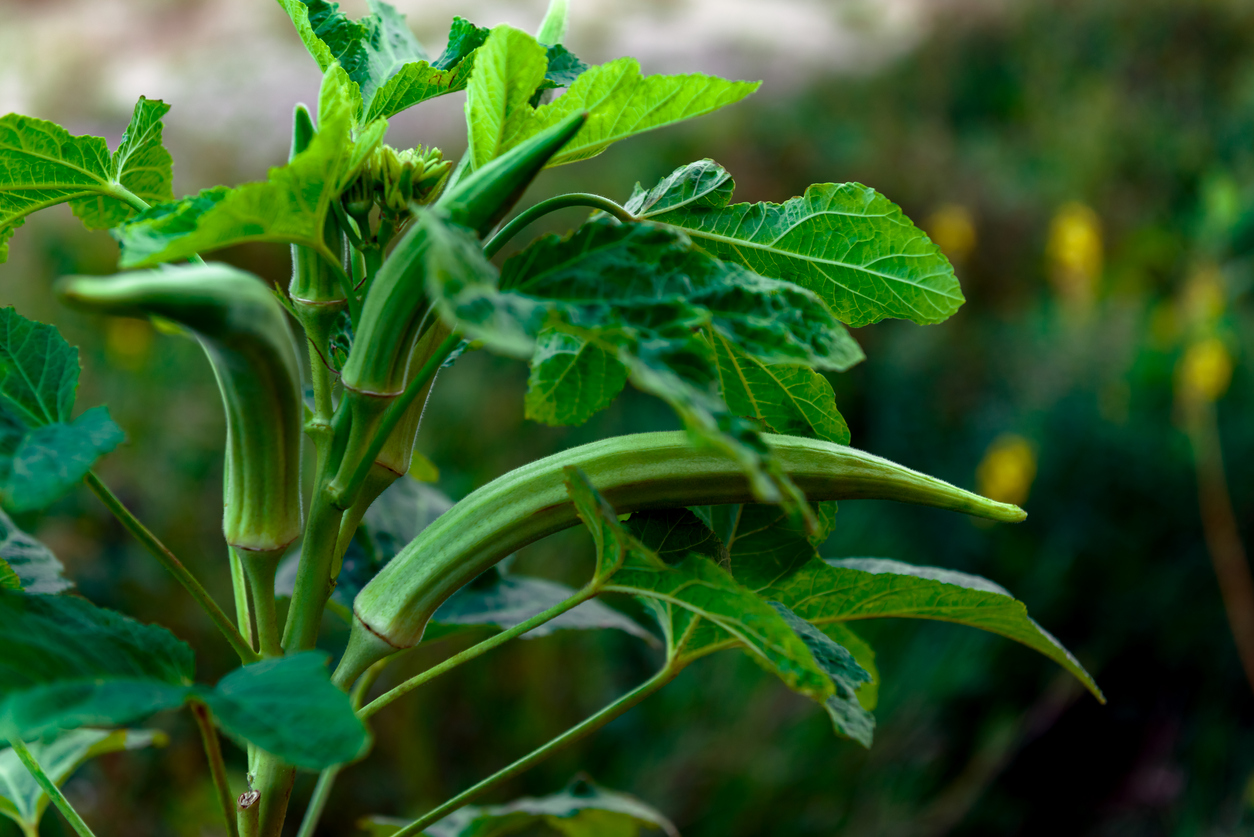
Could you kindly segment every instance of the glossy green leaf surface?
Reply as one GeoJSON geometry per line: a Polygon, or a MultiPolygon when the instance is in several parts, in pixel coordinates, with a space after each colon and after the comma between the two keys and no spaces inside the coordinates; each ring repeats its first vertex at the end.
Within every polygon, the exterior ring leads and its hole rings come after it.
{"type": "MultiPolygon", "coordinates": [[[[165,746],[168,740],[165,733],[155,730],[114,730],[80,729],[61,733],[52,738],[29,742],[27,747],[54,784],[61,785],[85,762],[102,755],[119,751],[140,749],[151,746],[165,746]]],[[[50,800],[11,748],[0,748],[0,813],[22,826],[36,830],[50,800]]]]}
{"type": "Polygon", "coordinates": [[[299,767],[316,771],[360,756],[368,744],[369,735],[353,709],[347,694],[331,683],[327,666],[328,655],[317,650],[275,659],[265,660],[239,668],[222,678],[212,690],[198,689],[198,696],[209,706],[222,729],[238,741],[249,742],[299,767]]]}
{"type": "Polygon", "coordinates": [[[772,580],[759,592],[792,608],[799,616],[816,624],[874,618],[922,618],[953,622],[996,633],[1027,645],[1058,663],[1080,680],[1099,700],[1103,700],[1100,690],[1082,666],[1055,638],[1028,616],[1025,605],[998,585],[980,577],[941,568],[921,567],[887,559],[856,558],[841,560],[812,560],[772,580]]]}
{"type": "Polygon", "coordinates": [[[923,324],[941,322],[955,312],[964,300],[952,267],[938,247],[891,202],[872,189],[855,183],[813,185],[801,196],[783,203],[730,204],[733,184],[729,175],[716,163],[706,160],[684,166],[647,192],[639,188],[625,207],[640,217],[672,225],[684,230],[715,256],[744,265],[758,273],[791,281],[818,293],[841,321],[859,327],[891,316],[923,324]]]}
{"type": "Polygon", "coordinates": [[[324,77],[319,100],[318,130],[307,147],[284,166],[270,169],[267,180],[230,189],[219,186],[170,204],[153,207],[112,232],[122,245],[122,267],[143,267],[251,241],[290,243],[309,247],[335,263],[339,259],[324,240],[324,225],[330,206],[383,136],[384,123],[376,121],[364,127],[354,141],[352,130],[360,100],[356,85],[341,67],[332,67],[324,77]]]}
{"type": "MultiPolygon", "coordinates": [[[[676,837],[679,833],[665,816],[635,797],[603,788],[586,779],[576,779],[562,792],[542,797],[525,797],[500,806],[467,806],[423,831],[429,837],[503,837],[516,834],[534,834],[538,827],[569,837],[635,837],[642,829],[657,830],[676,837]]],[[[373,837],[387,837],[406,825],[407,821],[381,817],[370,817],[359,824],[373,837]]]]}
{"type": "Polygon", "coordinates": [[[64,729],[124,724],[182,704],[194,670],[191,648],[160,626],[146,625],[76,597],[0,592],[0,736],[18,734],[31,738],[64,729]]]}
{"type": "Polygon", "coordinates": [[[162,118],[170,107],[159,100],[140,98],[118,147],[111,155],[103,137],[74,136],[55,123],[16,114],[0,116],[0,263],[7,259],[8,240],[29,214],[52,205],[69,202],[73,211],[89,229],[105,229],[124,221],[138,211],[131,198],[152,204],[172,199],[172,159],[162,145],[162,118]]]}
{"type": "Polygon", "coordinates": [[[732,638],[793,689],[822,702],[835,692],[831,681],[803,640],[771,606],[748,589],[737,583],[727,571],[707,556],[692,552],[675,564],[666,563],[631,534],[579,470],[567,468],[567,489],[598,546],[598,575],[610,577],[605,591],[631,594],[653,602],[655,610],[675,615],[676,608],[686,612],[686,620],[660,619],[670,647],[684,648],[685,637],[675,637],[674,628],[681,625],[685,631],[704,621],[732,638]]]}
{"type": "Polygon", "coordinates": [[[12,308],[0,308],[0,504],[17,512],[47,506],[84,476],[99,457],[115,448],[124,438],[122,431],[113,423],[104,407],[96,407],[71,420],[79,374],[78,351],[67,344],[54,327],[23,318],[12,308]]]}

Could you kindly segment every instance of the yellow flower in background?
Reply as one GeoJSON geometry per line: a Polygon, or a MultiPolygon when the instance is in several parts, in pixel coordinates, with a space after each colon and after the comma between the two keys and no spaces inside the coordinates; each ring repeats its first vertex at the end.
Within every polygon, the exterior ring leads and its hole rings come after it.
{"type": "Polygon", "coordinates": [[[107,320],[105,339],[106,356],[110,364],[116,367],[132,371],[140,369],[149,355],[153,339],[153,328],[146,320],[122,317],[114,317],[107,320]]]}
{"type": "Polygon", "coordinates": [[[997,501],[1021,505],[1026,501],[1036,474],[1036,455],[1030,441],[1016,434],[1003,434],[992,442],[976,470],[977,489],[980,494],[997,501]]]}
{"type": "Polygon", "coordinates": [[[1068,307],[1088,311],[1096,297],[1101,275],[1103,259],[1103,242],[1100,221],[1096,213],[1083,203],[1071,202],[1060,208],[1051,222],[1047,252],[1051,264],[1050,279],[1056,293],[1068,307]]]}
{"type": "Polygon", "coordinates": [[[1233,360],[1227,348],[1220,339],[1212,337],[1191,344],[1177,365],[1176,373],[1177,395],[1188,402],[1214,402],[1226,392],[1231,382],[1233,367],[1233,360]]]}
{"type": "Polygon", "coordinates": [[[1223,284],[1222,275],[1218,266],[1212,263],[1206,263],[1191,274],[1186,282],[1181,295],[1181,303],[1182,309],[1189,323],[1195,326],[1205,327],[1214,323],[1223,313],[1226,307],[1226,294],[1223,284]]]}
{"type": "Polygon", "coordinates": [[[972,215],[966,207],[956,204],[947,204],[940,207],[929,216],[924,226],[930,237],[952,262],[958,263],[963,262],[974,249],[977,243],[977,233],[972,215]]]}

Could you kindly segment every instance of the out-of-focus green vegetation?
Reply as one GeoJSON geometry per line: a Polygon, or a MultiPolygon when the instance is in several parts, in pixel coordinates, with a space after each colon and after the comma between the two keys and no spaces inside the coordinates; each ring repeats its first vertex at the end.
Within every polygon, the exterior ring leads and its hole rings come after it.
{"type": "MultiPolygon", "coordinates": [[[[833,381],[856,446],[1028,507],[1026,524],[986,528],[930,510],[868,502],[843,504],[826,556],[883,556],[980,573],[1006,586],[1094,672],[1110,703],[1099,707],[1063,674],[1021,646],[966,629],[926,623],[866,625],[883,677],[876,744],[869,752],[833,738],[824,715],[738,655],[714,656],[598,735],[517,780],[500,798],[553,792],[579,770],[658,805],[690,837],[754,835],[1230,835],[1254,831],[1254,710],[1203,535],[1187,385],[1210,386],[1236,522],[1253,521],[1254,304],[1254,6],[1239,0],[1036,0],[977,24],[941,28],[915,52],[873,77],[824,79],[789,98],[751,102],[709,124],[639,141],[588,164],[611,194],[628,195],[614,156],[630,154],[660,175],[707,152],[736,174],[742,200],[784,200],[815,179],[870,183],[925,223],[956,264],[969,303],[941,328],[886,323],[859,331],[871,361],[833,381]]],[[[109,271],[114,255],[107,240],[38,218],[22,230],[0,297],[36,319],[55,319],[83,350],[90,401],[107,401],[132,441],[103,466],[120,494],[225,600],[228,582],[217,517],[222,425],[211,375],[195,346],[130,321],[93,322],[55,307],[47,288],[56,274],[109,271]]],[[[648,676],[654,653],[623,635],[561,634],[505,647],[379,714],[376,747],[384,757],[342,774],[320,834],[349,834],[361,813],[413,814],[487,774],[648,676]]],[[[671,428],[669,411],[633,392],[582,428],[550,429],[522,422],[524,367],[474,353],[443,375],[420,439],[452,497],[542,453],[619,432],[671,428]]],[[[192,605],[84,492],[21,524],[54,548],[93,601],[166,624],[204,650],[202,679],[228,670],[227,652],[192,605]]],[[[181,822],[217,822],[194,728],[174,725],[170,750],[112,755],[86,768],[68,790],[85,815],[126,834],[183,834],[181,822]]],[[[577,582],[592,560],[589,539],[571,531],[519,556],[527,570],[577,582]]],[[[251,247],[228,256],[269,278],[284,276],[286,251],[251,247]]],[[[421,649],[388,677],[392,683],[450,648],[421,649]]]]}

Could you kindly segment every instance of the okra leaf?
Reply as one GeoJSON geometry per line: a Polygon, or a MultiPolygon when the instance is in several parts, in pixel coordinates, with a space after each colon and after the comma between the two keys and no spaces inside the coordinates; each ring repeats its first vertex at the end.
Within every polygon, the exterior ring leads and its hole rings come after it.
{"type": "Polygon", "coordinates": [[[92,408],[71,421],[80,370],[77,349],[70,347],[53,326],[24,319],[12,307],[0,308],[0,504],[18,512],[45,507],[85,475],[99,457],[115,448],[125,438],[104,407],[92,408]]]}
{"type": "Polygon", "coordinates": [[[742,351],[719,333],[709,332],[717,363],[720,393],[730,410],[738,415],[758,420],[767,430],[775,433],[821,439],[840,444],[848,444],[851,438],[847,424],[838,410],[832,385],[824,376],[804,365],[780,363],[765,363],[742,351]]]}
{"type": "Polygon", "coordinates": [[[474,167],[481,167],[511,147],[510,138],[523,133],[534,112],[529,102],[545,78],[547,67],[547,50],[530,35],[503,23],[494,28],[482,47],[477,50],[467,89],[466,113],[470,156],[474,167]]]}
{"type": "Polygon", "coordinates": [[[996,633],[1022,643],[1057,662],[1084,684],[1102,702],[1102,693],[1086,670],[1055,638],[1028,616],[1025,605],[1011,596],[1004,588],[979,576],[938,568],[917,566],[887,559],[858,558],[841,560],[813,559],[790,572],[781,573],[758,593],[791,607],[801,617],[818,625],[862,619],[894,617],[930,619],[957,623],[996,633]]]}
{"type": "Polygon", "coordinates": [[[162,145],[162,118],[170,107],[159,100],[140,98],[117,150],[110,154],[103,137],[74,136],[55,123],[16,114],[0,116],[0,262],[7,260],[8,240],[29,214],[52,205],[69,202],[75,215],[90,229],[107,229],[136,214],[135,199],[152,204],[172,199],[172,159],[162,145]]]}
{"type": "Polygon", "coordinates": [[[730,204],[733,183],[725,171],[713,161],[705,160],[680,168],[647,193],[639,187],[625,208],[639,217],[679,227],[717,257],[736,262],[764,275],[788,280],[818,293],[842,322],[861,327],[890,316],[924,324],[940,322],[955,312],[964,300],[951,264],[929,237],[910,222],[896,205],[870,188],[854,183],[813,185],[801,196],[783,203],[730,204]]]}
{"type": "Polygon", "coordinates": [[[476,26],[461,18],[455,18],[451,29],[447,49],[432,63],[421,61],[405,64],[381,86],[367,104],[367,120],[389,117],[419,103],[438,96],[465,89],[474,63],[474,53],[484,42],[491,30],[476,26]]]}
{"type": "MultiPolygon", "coordinates": [[[[576,778],[564,791],[544,797],[525,797],[500,806],[467,806],[423,831],[429,837],[502,837],[523,833],[530,834],[540,827],[570,837],[635,837],[641,829],[660,830],[673,837],[679,837],[675,826],[662,814],[633,796],[605,789],[584,778],[576,778]]],[[[362,820],[359,824],[371,837],[388,837],[409,823],[405,820],[374,816],[362,820]]]]}
{"type": "Polygon", "coordinates": [[[187,695],[193,672],[192,649],[161,626],[144,624],[76,597],[0,591],[0,738],[18,735],[28,739],[67,729],[124,724],[181,704],[187,695]]]}
{"type": "Polygon", "coordinates": [[[355,712],[347,695],[330,681],[327,667],[328,655],[317,650],[266,660],[241,667],[223,677],[213,689],[198,687],[197,696],[209,706],[222,729],[239,742],[253,744],[299,767],[316,770],[353,760],[362,754],[369,742],[369,734],[355,712]]]}
{"type": "Polygon", "coordinates": [[[853,739],[869,749],[872,741],[875,724],[874,718],[858,701],[857,692],[863,685],[871,682],[872,676],[859,665],[852,653],[830,637],[780,603],[771,601],[771,605],[802,639],[822,668],[832,680],[835,692],[823,702],[837,734],[853,739]]]}
{"type": "MultiPolygon", "coordinates": [[[[492,627],[504,630],[511,628],[571,597],[576,591],[564,585],[544,579],[501,572],[494,567],[455,593],[437,609],[423,636],[424,641],[436,640],[471,627],[492,627]]],[[[583,630],[616,629],[653,643],[655,637],[629,617],[601,602],[594,599],[585,602],[523,635],[525,639],[540,638],[561,630],[583,630]]]]}
{"type": "Polygon", "coordinates": [[[528,419],[556,426],[578,425],[609,405],[622,390],[627,380],[627,370],[613,353],[579,336],[548,328],[537,336],[535,351],[531,360],[531,370],[525,402],[525,414],[528,419]]]}
{"type": "Polygon", "coordinates": [[[0,557],[0,590],[22,591],[22,586],[21,579],[4,558],[0,557]]]}
{"type": "MultiPolygon", "coordinates": [[[[27,746],[48,777],[57,785],[61,785],[85,762],[102,755],[119,751],[166,745],[168,737],[163,731],[142,729],[118,730],[78,729],[62,733],[54,737],[29,742],[27,746]]],[[[28,833],[37,834],[39,823],[50,801],[48,797],[11,748],[1,748],[0,753],[0,813],[14,821],[28,833]]]]}
{"type": "Polygon", "coordinates": [[[590,158],[599,154],[616,141],[711,112],[739,101],[761,86],[758,82],[730,81],[700,74],[643,76],[635,59],[623,58],[585,70],[573,81],[565,94],[548,104],[543,105],[515,123],[515,129],[507,134],[502,151],[512,148],[530,137],[559,123],[573,113],[588,110],[589,117],[583,128],[547,165],[554,166],[590,158]]]}
{"type": "Polygon", "coordinates": [[[546,46],[547,65],[545,77],[540,86],[540,90],[569,87],[590,67],[559,43],[546,46]]]}
{"type": "Polygon", "coordinates": [[[598,548],[598,576],[610,578],[602,590],[638,596],[658,609],[670,612],[672,619],[660,620],[671,648],[683,649],[689,636],[675,636],[676,626],[684,633],[704,622],[727,635],[793,689],[823,703],[836,692],[832,682],[801,637],[767,602],[736,582],[728,572],[704,554],[690,553],[678,563],[668,564],[640,542],[626,528],[581,471],[569,466],[566,470],[566,486],[580,517],[592,533],[598,548]],[[686,611],[687,620],[675,620],[676,610],[686,611]]]}
{"type": "Polygon", "coordinates": [[[320,94],[318,131],[307,147],[284,166],[271,169],[266,181],[246,184],[233,189],[217,187],[179,201],[154,207],[112,231],[122,246],[122,267],[144,267],[250,241],[280,242],[307,246],[338,265],[338,258],[323,239],[324,224],[332,202],[349,183],[372,150],[382,139],[385,124],[377,120],[361,130],[355,141],[352,134],[355,115],[360,105],[358,90],[343,68],[335,66],[325,73],[320,94]]]}

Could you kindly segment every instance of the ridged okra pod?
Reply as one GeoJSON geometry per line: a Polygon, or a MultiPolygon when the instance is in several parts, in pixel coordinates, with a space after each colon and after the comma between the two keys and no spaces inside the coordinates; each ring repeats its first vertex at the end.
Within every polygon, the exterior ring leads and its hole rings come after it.
{"type": "Polygon", "coordinates": [[[181,324],[198,339],[212,365],[222,395],[227,428],[223,530],[228,544],[248,553],[281,553],[301,532],[300,456],[302,408],[299,370],[294,343],[283,308],[261,280],[251,274],[224,265],[212,264],[126,273],[111,277],[68,277],[58,282],[57,291],[65,302],[88,311],[136,317],[156,316],[181,324]]]}
{"type": "MultiPolygon", "coordinates": [[[[447,597],[507,555],[547,535],[576,524],[579,520],[564,484],[563,467],[578,466],[620,514],[651,508],[756,502],[748,480],[735,461],[716,452],[694,446],[683,431],[626,435],[574,448],[517,469],[476,490],[431,524],[358,593],[354,605],[356,617],[349,650],[364,662],[418,643],[432,614],[447,597]]],[[[1027,517],[1019,507],[993,501],[857,449],[818,440],[764,434],[782,468],[810,500],[885,499],[922,504],[1007,522],[1019,521],[1027,517]]]]}

